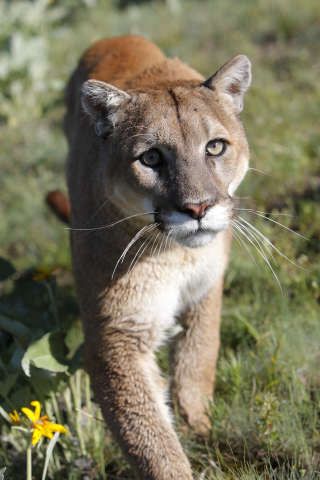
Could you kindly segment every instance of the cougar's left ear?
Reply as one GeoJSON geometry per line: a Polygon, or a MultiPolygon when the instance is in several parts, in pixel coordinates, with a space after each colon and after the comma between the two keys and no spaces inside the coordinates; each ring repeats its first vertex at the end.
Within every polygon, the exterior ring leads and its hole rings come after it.
{"type": "Polygon", "coordinates": [[[98,80],[88,80],[82,85],[81,92],[81,104],[86,113],[91,117],[94,122],[95,131],[98,136],[107,136],[113,129],[117,119],[121,107],[131,98],[129,94],[121,90],[114,86],[98,80]]]}
{"type": "Polygon", "coordinates": [[[203,85],[211,89],[216,89],[218,92],[229,96],[233,103],[236,113],[240,113],[243,108],[243,99],[244,95],[251,83],[251,63],[247,56],[243,55],[237,55],[219,69],[216,73],[203,83],[203,85]]]}

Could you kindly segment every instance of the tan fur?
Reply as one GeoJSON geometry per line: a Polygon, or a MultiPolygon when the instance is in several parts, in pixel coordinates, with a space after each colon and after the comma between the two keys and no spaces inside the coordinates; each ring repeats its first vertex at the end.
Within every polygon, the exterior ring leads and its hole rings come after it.
{"type": "Polygon", "coordinates": [[[154,358],[154,352],[166,338],[168,329],[179,320],[184,328],[174,341],[172,390],[187,420],[198,433],[205,434],[210,426],[206,413],[207,400],[212,400],[215,369],[218,352],[222,283],[230,246],[233,193],[245,174],[249,156],[247,142],[238,115],[242,107],[242,97],[250,82],[250,63],[244,56],[237,56],[205,82],[201,75],[177,59],[167,59],[155,45],[137,35],[99,41],[84,54],[68,85],[65,129],[69,144],[67,174],[71,205],[72,257],[85,334],[87,363],[96,398],[100,404],[107,423],[140,478],[158,480],[190,480],[192,475],[189,463],[183,452],[173,427],[162,379],[154,358]],[[205,153],[207,142],[218,138],[227,139],[227,149],[221,158],[212,158],[205,153]],[[154,168],[144,164],[142,153],[156,148],[162,162],[154,168]],[[117,261],[129,243],[144,226],[146,245],[139,239],[128,251],[123,262],[117,261]],[[120,219],[132,215],[136,216],[109,227],[120,219]],[[204,218],[195,215],[199,204],[204,218]],[[160,225],[151,228],[155,220],[160,225]]]}

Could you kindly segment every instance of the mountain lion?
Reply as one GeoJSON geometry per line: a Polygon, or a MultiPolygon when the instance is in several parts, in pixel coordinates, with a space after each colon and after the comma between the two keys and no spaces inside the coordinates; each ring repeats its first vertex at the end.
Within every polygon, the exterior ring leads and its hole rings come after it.
{"type": "Polygon", "coordinates": [[[82,57],[68,84],[66,96],[67,110],[64,126],[69,146],[67,177],[71,210],[70,218],[73,267],[84,327],[87,364],[95,394],[107,423],[140,479],[147,480],[192,480],[191,469],[174,429],[164,381],[157,366],[154,353],[167,338],[169,329],[179,322],[183,329],[171,340],[172,394],[189,424],[200,434],[205,434],[211,425],[205,411],[212,397],[219,344],[219,331],[223,276],[228,260],[235,191],[247,171],[249,154],[247,141],[239,116],[243,106],[243,97],[251,82],[250,62],[244,54],[234,57],[207,80],[178,59],[168,59],[155,45],[139,36],[126,36],[98,41],[82,57]]]}

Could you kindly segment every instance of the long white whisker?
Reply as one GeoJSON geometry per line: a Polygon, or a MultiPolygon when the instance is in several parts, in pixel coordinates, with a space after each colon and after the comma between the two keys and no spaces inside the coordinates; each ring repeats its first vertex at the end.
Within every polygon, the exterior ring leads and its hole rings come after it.
{"type": "Polygon", "coordinates": [[[244,221],[245,220],[240,217],[238,217],[239,222],[242,226],[255,241],[261,245],[262,242],[263,249],[266,255],[270,255],[273,261],[275,261],[273,254],[272,249],[274,246],[270,240],[262,234],[258,236],[258,234],[257,236],[258,231],[256,232],[251,228],[249,227],[253,227],[249,222],[245,225],[244,221]]]}
{"type": "Polygon", "coordinates": [[[269,221],[278,225],[286,230],[291,232],[299,237],[303,238],[304,240],[308,240],[308,238],[286,226],[275,220],[268,217],[264,214],[266,212],[262,212],[248,209],[250,210],[247,210],[251,212],[251,213],[255,213],[256,215],[265,219],[268,221],[269,221]]]}
{"type": "Polygon", "coordinates": [[[158,257],[160,255],[161,249],[163,253],[166,249],[168,241],[168,239],[172,231],[172,229],[170,229],[168,233],[164,234],[163,235],[163,239],[161,243],[161,247],[158,253],[158,257]]]}
{"type": "Polygon", "coordinates": [[[232,237],[236,240],[238,245],[240,245],[240,247],[242,246],[239,240],[240,240],[239,237],[238,233],[235,231],[236,227],[237,226],[233,225],[234,228],[232,230],[232,237]]]}
{"type": "Polygon", "coordinates": [[[122,264],[127,253],[131,247],[144,233],[148,232],[153,229],[154,225],[155,224],[151,224],[146,226],[141,229],[140,230],[131,241],[126,248],[120,258],[121,260],[121,262],[122,264]]]}
{"type": "Polygon", "coordinates": [[[235,206],[234,210],[242,211],[246,211],[251,213],[255,213],[259,214],[268,215],[280,216],[293,217],[293,215],[288,213],[272,213],[260,211],[248,208],[236,208],[235,206]]]}
{"type": "Polygon", "coordinates": [[[270,243],[266,242],[267,238],[267,237],[262,238],[256,234],[253,230],[251,230],[249,226],[241,222],[242,218],[238,217],[239,223],[245,229],[248,234],[260,247],[266,255],[266,256],[270,255],[272,260],[276,263],[273,254],[272,250],[270,248],[270,243]]]}
{"type": "Polygon", "coordinates": [[[240,231],[249,242],[252,246],[253,245],[261,257],[262,257],[272,273],[277,282],[282,293],[283,293],[282,287],[279,279],[272,266],[270,261],[267,256],[265,252],[262,248],[260,242],[258,242],[255,236],[253,236],[251,231],[245,225],[241,224],[241,226],[238,222],[238,226],[240,231]],[[251,236],[252,238],[249,237],[251,236]]]}
{"type": "Polygon", "coordinates": [[[249,242],[257,251],[262,257],[265,261],[273,275],[277,282],[282,293],[283,293],[282,287],[278,277],[273,268],[269,260],[265,254],[264,251],[261,251],[261,247],[260,245],[260,249],[256,244],[249,236],[245,234],[246,229],[244,227],[246,226],[240,224],[234,220],[234,222],[238,225],[239,229],[239,230],[243,235],[249,242]]]}
{"type": "Polygon", "coordinates": [[[127,220],[140,216],[148,215],[158,213],[151,211],[153,212],[148,212],[137,214],[131,215],[117,221],[111,224],[97,227],[87,228],[80,228],[66,227],[64,228],[70,231],[94,231],[101,230],[113,227],[114,226],[127,220]]]}
{"type": "Polygon", "coordinates": [[[164,249],[165,250],[167,249],[168,241],[172,232],[172,230],[171,228],[166,236],[166,239],[164,249]]]}
{"type": "Polygon", "coordinates": [[[235,237],[242,246],[247,252],[254,263],[257,265],[257,263],[254,257],[249,248],[246,244],[242,239],[241,236],[241,231],[239,235],[234,229],[238,230],[239,232],[239,228],[238,225],[233,222],[235,221],[232,221],[232,224],[234,228],[232,231],[235,237]]]}
{"type": "Polygon", "coordinates": [[[155,248],[156,249],[158,245],[157,242],[157,238],[159,237],[160,233],[159,231],[158,231],[156,236],[155,236],[151,249],[150,257],[154,256],[155,252],[155,248]]]}
{"type": "Polygon", "coordinates": [[[151,226],[153,229],[154,224],[149,225],[145,226],[138,231],[138,232],[128,244],[120,256],[115,266],[112,274],[111,279],[113,279],[114,275],[119,264],[119,263],[123,263],[124,259],[126,255],[129,250],[133,245],[145,232],[150,230],[151,226]]]}
{"type": "Polygon", "coordinates": [[[282,257],[297,267],[305,270],[302,266],[297,264],[292,260],[284,254],[261,232],[251,224],[247,221],[241,217],[239,217],[240,221],[244,222],[250,228],[258,235],[275,251],[282,257]]]}
{"type": "Polygon", "coordinates": [[[162,232],[160,232],[160,237],[159,241],[157,241],[156,247],[154,252],[154,256],[157,256],[155,255],[159,256],[159,250],[163,239],[162,234],[162,232]]]}
{"type": "MultiPolygon", "coordinates": [[[[128,271],[129,274],[133,268],[136,259],[146,243],[147,242],[152,240],[152,236],[143,241],[143,242],[140,246],[135,254],[135,255],[129,266],[128,271]]],[[[152,227],[148,232],[149,235],[159,224],[153,224],[152,227]]]]}
{"type": "Polygon", "coordinates": [[[308,238],[301,234],[286,226],[275,220],[268,217],[258,212],[256,212],[257,215],[261,217],[266,219],[266,220],[276,224],[288,231],[305,240],[308,240],[308,238]]]}
{"type": "Polygon", "coordinates": [[[159,257],[161,252],[162,249],[163,251],[163,247],[167,237],[166,235],[163,235],[163,237],[160,242],[160,245],[158,251],[157,257],[159,257]]]}
{"type": "Polygon", "coordinates": [[[144,247],[137,258],[136,258],[135,262],[132,266],[131,270],[127,273],[129,273],[133,270],[140,259],[143,255],[145,251],[148,247],[150,244],[152,240],[152,236],[148,238],[147,241],[143,243],[144,247]]]}

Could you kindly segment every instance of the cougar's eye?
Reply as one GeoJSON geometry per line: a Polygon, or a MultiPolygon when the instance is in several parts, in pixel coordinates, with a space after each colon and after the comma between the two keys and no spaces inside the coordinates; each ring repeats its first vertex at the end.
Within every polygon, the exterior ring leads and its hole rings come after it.
{"type": "Polygon", "coordinates": [[[209,141],[206,147],[206,155],[211,156],[218,156],[222,155],[225,151],[227,147],[227,143],[225,140],[221,139],[216,139],[209,141]]]}
{"type": "Polygon", "coordinates": [[[151,149],[141,154],[140,159],[141,163],[148,167],[153,168],[158,167],[162,162],[162,157],[160,152],[156,149],[151,149]]]}

